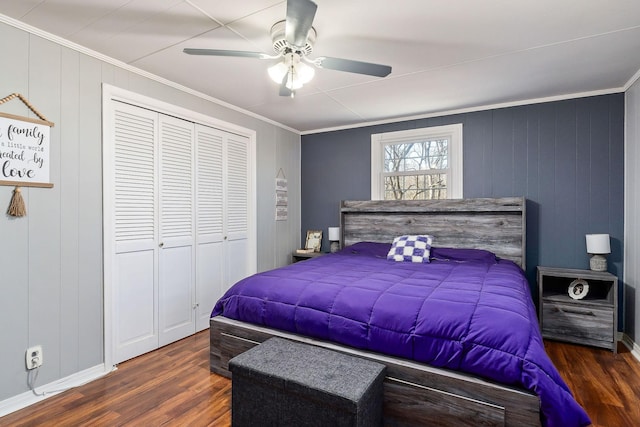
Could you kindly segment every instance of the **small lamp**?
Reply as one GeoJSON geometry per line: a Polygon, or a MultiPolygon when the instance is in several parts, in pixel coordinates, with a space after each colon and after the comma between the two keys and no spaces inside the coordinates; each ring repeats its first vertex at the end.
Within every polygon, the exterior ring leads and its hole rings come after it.
{"type": "Polygon", "coordinates": [[[332,253],[337,252],[340,248],[340,227],[329,227],[328,230],[328,238],[330,242],[330,252],[332,253]]]}
{"type": "Polygon", "coordinates": [[[587,253],[592,255],[590,261],[590,269],[594,271],[607,271],[607,261],[605,255],[611,253],[610,246],[610,238],[608,234],[586,234],[586,241],[587,253]]]}

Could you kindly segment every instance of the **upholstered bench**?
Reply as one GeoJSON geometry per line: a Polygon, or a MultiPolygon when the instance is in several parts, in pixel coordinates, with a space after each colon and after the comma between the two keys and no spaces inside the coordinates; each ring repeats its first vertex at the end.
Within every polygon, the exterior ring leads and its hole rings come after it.
{"type": "Polygon", "coordinates": [[[252,426],[380,426],[382,421],[384,365],[312,345],[303,344],[279,338],[271,338],[263,343],[230,360],[229,367],[232,374],[232,423],[234,427],[252,426]]]}

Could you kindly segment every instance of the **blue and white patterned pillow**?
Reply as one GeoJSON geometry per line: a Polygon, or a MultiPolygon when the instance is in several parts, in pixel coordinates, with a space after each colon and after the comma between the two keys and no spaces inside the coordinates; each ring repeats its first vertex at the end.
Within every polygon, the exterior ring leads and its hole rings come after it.
{"type": "Polygon", "coordinates": [[[391,247],[387,255],[388,260],[413,262],[422,263],[428,263],[429,261],[431,245],[433,240],[433,237],[429,235],[404,235],[395,238],[391,247]]]}

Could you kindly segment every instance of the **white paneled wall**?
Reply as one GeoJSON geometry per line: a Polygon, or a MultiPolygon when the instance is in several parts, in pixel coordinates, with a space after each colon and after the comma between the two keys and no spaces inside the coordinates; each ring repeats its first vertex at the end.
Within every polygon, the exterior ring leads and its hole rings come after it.
{"type": "MultiPolygon", "coordinates": [[[[0,68],[0,98],[15,92],[21,93],[55,124],[51,134],[51,178],[54,185],[53,189],[23,188],[28,216],[21,218],[12,218],[5,215],[13,187],[0,186],[0,371],[0,415],[18,408],[34,397],[27,389],[25,355],[27,347],[40,344],[43,348],[45,362],[38,376],[37,386],[50,385],[61,379],[73,377],[104,363],[102,216],[102,85],[106,83],[256,131],[257,169],[257,259],[259,271],[283,265],[300,240],[300,135],[280,126],[171,85],[113,61],[99,59],[69,43],[34,35],[27,30],[0,21],[0,50],[4,59],[0,68]],[[274,179],[280,167],[286,170],[289,183],[289,221],[275,224],[274,179]]],[[[0,106],[0,112],[26,116],[32,115],[24,105],[15,100],[0,106]]]]}
{"type": "Polygon", "coordinates": [[[625,148],[625,229],[624,267],[625,299],[624,316],[625,322],[624,327],[626,335],[634,341],[637,349],[640,344],[640,80],[636,80],[635,84],[626,92],[626,106],[625,123],[626,127],[625,148]]]}

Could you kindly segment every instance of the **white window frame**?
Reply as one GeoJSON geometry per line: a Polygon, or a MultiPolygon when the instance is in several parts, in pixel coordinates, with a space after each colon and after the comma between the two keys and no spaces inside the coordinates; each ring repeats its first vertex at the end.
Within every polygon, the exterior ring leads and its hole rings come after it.
{"type": "Polygon", "coordinates": [[[422,139],[427,140],[446,138],[450,141],[447,175],[447,198],[451,199],[462,198],[463,194],[463,128],[462,123],[456,124],[375,134],[371,134],[371,200],[384,200],[384,149],[386,145],[407,142],[411,142],[422,139]]]}

